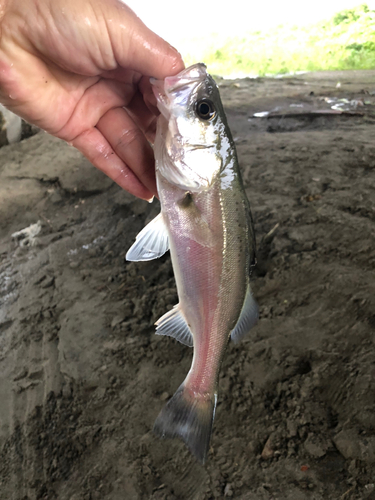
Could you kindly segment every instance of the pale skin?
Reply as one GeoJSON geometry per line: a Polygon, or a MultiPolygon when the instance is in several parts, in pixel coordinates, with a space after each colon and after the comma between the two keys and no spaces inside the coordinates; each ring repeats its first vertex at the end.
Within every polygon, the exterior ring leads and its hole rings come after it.
{"type": "Polygon", "coordinates": [[[120,0],[0,0],[0,102],[27,121],[66,141],[76,147],[96,166],[127,191],[143,199],[148,199],[157,194],[155,179],[153,150],[149,143],[154,139],[156,117],[158,113],[149,81],[150,76],[160,79],[176,74],[185,68],[180,54],[166,42],[148,29],[136,15],[120,0]]]}

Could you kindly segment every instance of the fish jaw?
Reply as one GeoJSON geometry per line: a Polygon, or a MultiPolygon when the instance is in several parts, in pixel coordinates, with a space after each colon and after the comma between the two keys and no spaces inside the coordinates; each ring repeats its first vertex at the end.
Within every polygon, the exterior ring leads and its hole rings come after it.
{"type": "Polygon", "coordinates": [[[158,108],[162,115],[168,120],[169,120],[171,113],[171,109],[174,105],[176,100],[174,94],[178,93],[179,107],[182,108],[187,104],[190,95],[194,92],[194,88],[207,77],[206,67],[203,63],[199,63],[174,76],[168,77],[163,80],[158,80],[154,78],[149,79],[152,85],[153,92],[156,98],[158,108]]]}
{"type": "Polygon", "coordinates": [[[168,120],[170,119],[169,101],[165,92],[164,85],[164,80],[158,80],[151,77],[150,81],[152,85],[152,89],[155,97],[157,101],[157,106],[162,115],[168,120]]]}
{"type": "Polygon", "coordinates": [[[158,80],[154,78],[149,78],[153,88],[154,94],[158,101],[160,96],[164,99],[168,98],[171,99],[173,93],[187,86],[203,81],[207,76],[206,67],[204,63],[198,63],[182,71],[178,75],[167,77],[163,80],[158,80]]]}
{"type": "Polygon", "coordinates": [[[156,172],[163,176],[170,184],[174,185],[184,191],[198,192],[209,188],[212,184],[219,173],[222,165],[222,159],[213,151],[214,147],[210,144],[191,144],[187,143],[181,131],[184,127],[183,123],[184,119],[176,120],[168,120],[163,114],[158,117],[157,129],[154,147],[154,151],[156,162],[156,172]]]}
{"type": "Polygon", "coordinates": [[[164,79],[165,85],[165,91],[168,95],[172,95],[174,92],[179,91],[185,87],[194,85],[196,83],[202,82],[207,76],[207,69],[205,63],[198,63],[187,68],[181,72],[177,75],[168,77],[164,79]]]}

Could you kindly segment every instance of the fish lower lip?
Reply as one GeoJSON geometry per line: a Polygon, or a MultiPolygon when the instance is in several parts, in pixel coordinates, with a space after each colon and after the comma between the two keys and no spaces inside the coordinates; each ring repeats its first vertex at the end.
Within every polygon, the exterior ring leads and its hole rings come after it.
{"type": "Polygon", "coordinates": [[[168,119],[170,114],[169,109],[168,103],[168,99],[165,92],[164,85],[164,81],[162,80],[158,80],[154,78],[150,78],[150,82],[152,85],[152,89],[157,101],[159,111],[168,119]]]}
{"type": "Polygon", "coordinates": [[[187,85],[191,85],[193,83],[202,81],[203,75],[207,74],[206,73],[206,65],[203,63],[198,63],[188,68],[183,71],[177,75],[165,78],[165,88],[167,92],[172,92],[187,85]]]}
{"type": "Polygon", "coordinates": [[[150,78],[150,82],[152,86],[152,90],[157,98],[160,94],[161,95],[165,98],[164,81],[162,80],[158,80],[154,78],[150,78]]]}
{"type": "Polygon", "coordinates": [[[173,92],[181,88],[185,87],[194,83],[197,83],[201,81],[201,79],[197,77],[198,78],[186,78],[184,79],[176,77],[167,77],[165,80],[166,84],[166,88],[167,92],[173,92]]]}

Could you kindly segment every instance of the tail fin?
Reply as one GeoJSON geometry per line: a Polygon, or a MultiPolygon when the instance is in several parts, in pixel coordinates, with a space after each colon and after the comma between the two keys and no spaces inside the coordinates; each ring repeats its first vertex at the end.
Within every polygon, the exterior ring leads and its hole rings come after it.
{"type": "Polygon", "coordinates": [[[209,447],[216,405],[217,396],[216,392],[211,395],[206,394],[202,395],[191,392],[187,389],[183,383],[162,410],[155,421],[154,432],[159,436],[163,438],[169,437],[172,438],[178,436],[185,442],[194,456],[204,465],[209,447]]]}

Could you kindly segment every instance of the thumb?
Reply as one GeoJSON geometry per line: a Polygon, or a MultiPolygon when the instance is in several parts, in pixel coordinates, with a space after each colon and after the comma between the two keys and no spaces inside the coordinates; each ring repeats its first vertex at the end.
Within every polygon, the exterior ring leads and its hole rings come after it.
{"type": "Polygon", "coordinates": [[[119,65],[125,68],[135,70],[143,75],[152,76],[158,79],[164,79],[165,77],[174,75],[184,69],[184,64],[181,56],[177,50],[148,28],[134,12],[125,4],[118,2],[119,14],[121,15],[112,21],[107,20],[109,33],[115,57],[119,65]]]}

